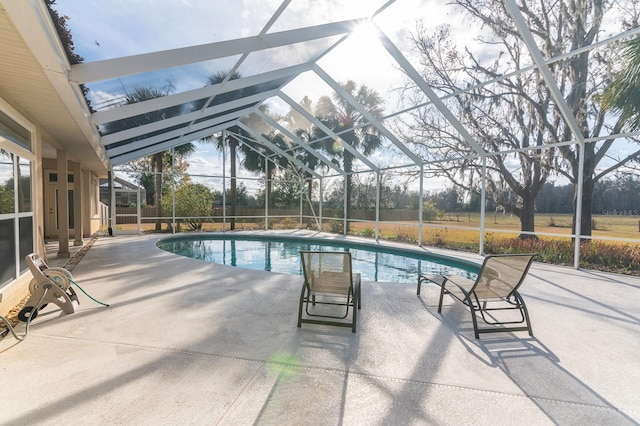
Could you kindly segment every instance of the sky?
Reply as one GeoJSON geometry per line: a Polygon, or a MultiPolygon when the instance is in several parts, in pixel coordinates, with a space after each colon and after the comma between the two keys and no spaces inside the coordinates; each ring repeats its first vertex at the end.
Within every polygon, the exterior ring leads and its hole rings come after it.
{"type": "MultiPolygon", "coordinates": [[[[161,0],[104,0],[98,1],[56,0],[59,14],[68,16],[68,25],[72,33],[76,52],[87,62],[190,46],[257,35],[280,5],[280,0],[177,1],[161,0]]],[[[390,113],[400,108],[396,90],[403,85],[405,80],[397,65],[377,41],[372,40],[371,30],[364,26],[318,62],[318,64],[338,82],[353,80],[378,91],[386,102],[387,109],[390,113]]],[[[125,92],[143,84],[165,89],[169,80],[177,92],[203,87],[210,73],[228,70],[238,58],[234,57],[175,68],[168,71],[145,73],[97,83],[88,83],[93,108],[101,109],[121,100],[125,92]]],[[[369,17],[387,1],[380,0],[294,0],[269,32],[285,31],[303,26],[369,17]]],[[[415,26],[415,17],[441,9],[440,2],[433,0],[398,0],[375,18],[375,22],[399,47],[405,44],[406,32],[415,26]]],[[[241,75],[246,76],[304,62],[328,47],[327,43],[314,42],[250,55],[240,69],[241,75]]],[[[289,84],[283,91],[297,101],[308,95],[314,102],[321,96],[333,94],[333,90],[313,73],[305,73],[289,84]]],[[[212,163],[211,146],[205,147],[189,160],[194,174],[204,174],[221,165],[212,163]]],[[[267,102],[272,112],[283,115],[290,109],[283,101],[275,99],[267,102]]],[[[383,164],[395,161],[389,158],[387,152],[381,151],[371,156],[374,163],[383,164]]]]}
{"type": "MultiPolygon", "coordinates": [[[[222,41],[257,35],[281,4],[282,0],[92,0],[56,0],[58,13],[67,16],[77,53],[87,62],[222,41]]],[[[396,63],[364,25],[319,61],[318,65],[338,82],[353,80],[377,91],[385,101],[386,114],[401,110],[399,90],[407,80],[396,63]]],[[[438,0],[397,0],[375,17],[374,22],[416,68],[420,69],[419,59],[410,48],[409,38],[419,22],[433,32],[442,24],[451,25],[454,42],[482,57],[490,57],[496,53],[480,46],[476,39],[486,31],[478,24],[474,24],[445,2],[438,0]]],[[[237,61],[238,56],[173,68],[167,71],[146,73],[100,82],[87,84],[92,105],[99,109],[118,101],[126,92],[144,84],[165,89],[170,81],[174,91],[179,92],[203,87],[210,73],[227,70],[237,61]]],[[[284,31],[306,26],[369,17],[379,8],[386,4],[387,0],[293,0],[268,32],[284,31]]],[[[239,70],[244,77],[307,61],[328,46],[320,42],[311,42],[250,54],[239,70]]],[[[313,73],[305,73],[287,85],[283,91],[297,102],[307,95],[315,102],[320,96],[332,94],[333,90],[313,73]]],[[[205,145],[189,159],[192,174],[208,174],[221,168],[220,154],[210,145],[205,145]]],[[[410,163],[406,157],[382,150],[373,154],[371,161],[385,166],[410,163]]],[[[282,114],[288,112],[288,106],[280,100],[266,101],[273,112],[282,114]]],[[[429,179],[426,186],[442,189],[443,180],[429,179]]],[[[531,61],[525,53],[523,62],[531,61]]],[[[251,175],[239,168],[240,173],[251,175]]]]}
{"type": "MultiPolygon", "coordinates": [[[[102,0],[98,1],[56,0],[57,8],[60,14],[68,16],[68,23],[73,35],[76,52],[87,62],[190,46],[257,35],[280,5],[280,0],[177,1],[173,0],[102,0]]],[[[402,84],[402,77],[386,53],[382,56],[379,43],[371,41],[371,34],[357,33],[330,54],[321,63],[336,81],[356,80],[385,94],[402,84]]],[[[206,76],[215,71],[227,71],[239,57],[232,57],[177,68],[172,70],[125,77],[112,81],[89,84],[93,103],[99,106],[140,84],[152,84],[157,87],[164,87],[168,78],[172,79],[176,92],[202,87],[206,81],[206,76]]],[[[368,17],[386,2],[381,0],[294,0],[269,32],[284,31],[304,26],[368,17]]],[[[435,9],[441,9],[437,0],[398,0],[374,20],[396,44],[403,45],[406,31],[414,27],[415,16],[424,16],[419,12],[426,9],[433,15],[435,9]]],[[[301,45],[271,50],[266,54],[258,53],[251,54],[240,70],[243,77],[306,61],[329,45],[325,43],[306,43],[301,45]]],[[[316,84],[311,85],[304,78],[288,87],[295,100],[306,95],[314,99],[327,94],[328,88],[316,84]]]]}

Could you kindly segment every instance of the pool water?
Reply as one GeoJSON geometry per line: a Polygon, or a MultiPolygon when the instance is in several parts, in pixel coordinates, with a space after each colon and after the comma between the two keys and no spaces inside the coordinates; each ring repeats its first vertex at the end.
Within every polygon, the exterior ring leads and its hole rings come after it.
{"type": "Polygon", "coordinates": [[[359,244],[338,243],[324,240],[313,240],[308,238],[286,239],[269,237],[257,238],[235,237],[225,235],[220,237],[216,236],[188,237],[171,237],[158,241],[158,247],[164,250],[175,254],[220,264],[244,268],[297,275],[303,275],[299,252],[303,250],[320,251],[349,251],[352,255],[352,267],[355,272],[360,272],[364,281],[415,283],[419,274],[457,274],[475,280],[478,268],[458,261],[452,258],[438,257],[424,253],[414,253],[396,250],[392,248],[359,244]]]}

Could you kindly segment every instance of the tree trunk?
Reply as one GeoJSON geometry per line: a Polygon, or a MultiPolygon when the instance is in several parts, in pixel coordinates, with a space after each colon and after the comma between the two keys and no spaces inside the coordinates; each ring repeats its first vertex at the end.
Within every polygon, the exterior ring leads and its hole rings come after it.
{"type": "MultiPolygon", "coordinates": [[[[581,229],[580,232],[582,236],[592,236],[592,219],[593,197],[595,182],[592,176],[586,176],[583,181],[582,200],[582,208],[580,224],[581,229]]],[[[573,222],[572,230],[575,235],[577,219],[576,217],[577,207],[577,186],[574,193],[573,206],[573,222]]]]}
{"type": "Polygon", "coordinates": [[[353,155],[345,150],[343,154],[344,156],[343,162],[344,170],[347,173],[346,178],[346,191],[345,195],[346,199],[345,212],[345,217],[347,218],[346,225],[345,233],[348,233],[350,228],[349,221],[351,209],[352,178],[352,174],[351,173],[352,169],[353,155]]]}
{"type": "Polygon", "coordinates": [[[271,204],[272,198],[271,200],[272,188],[273,178],[276,170],[275,169],[275,164],[270,164],[268,168],[268,173],[266,185],[265,190],[265,197],[267,197],[267,204],[268,208],[265,214],[268,216],[271,209],[271,204]]]}
{"type": "Polygon", "coordinates": [[[522,198],[522,206],[520,214],[521,230],[520,239],[536,238],[535,235],[527,234],[523,232],[534,232],[535,228],[534,219],[535,221],[535,195],[526,194],[526,196],[522,198]]]}
{"type": "MultiPolygon", "coordinates": [[[[155,178],[153,173],[143,173],[141,175],[140,185],[144,188],[145,192],[145,202],[147,206],[155,206],[155,187],[154,189],[155,182],[155,178]]],[[[154,171],[156,165],[152,165],[152,172],[154,171]]]]}

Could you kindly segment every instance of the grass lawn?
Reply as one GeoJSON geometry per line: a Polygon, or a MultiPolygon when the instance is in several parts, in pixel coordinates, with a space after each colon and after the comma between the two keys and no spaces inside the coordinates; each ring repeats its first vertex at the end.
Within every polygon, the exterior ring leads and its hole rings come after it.
{"type": "MultiPolygon", "coordinates": [[[[423,240],[444,239],[459,243],[470,242],[478,243],[480,234],[480,213],[446,213],[442,219],[423,223],[423,240]]],[[[593,215],[593,221],[595,226],[592,231],[592,236],[604,239],[611,238],[638,239],[640,244],[640,218],[631,216],[593,215]]],[[[519,219],[515,216],[490,213],[485,216],[485,233],[493,233],[505,238],[515,237],[519,236],[520,224],[519,219]]],[[[535,231],[545,234],[571,235],[572,215],[535,214],[535,231]]],[[[408,240],[417,240],[418,221],[405,221],[401,222],[379,222],[379,230],[383,236],[406,236],[408,240]]],[[[295,218],[269,219],[270,228],[277,229],[294,229],[299,227],[299,221],[295,218]]],[[[375,222],[350,222],[350,232],[358,234],[368,234],[372,236],[376,227],[375,222]]],[[[264,222],[243,219],[236,222],[236,229],[259,229],[264,228],[264,222]]],[[[203,223],[203,231],[221,231],[223,227],[219,220],[214,223],[203,223]]],[[[341,226],[342,220],[323,218],[323,231],[332,232],[332,222],[337,222],[341,226]]],[[[116,230],[136,230],[136,224],[116,225],[116,230]]],[[[142,223],[142,231],[154,231],[155,223],[142,223]]],[[[229,229],[229,220],[227,219],[226,228],[229,229]]],[[[168,225],[163,224],[163,230],[168,225]]]]}
{"type": "MultiPolygon", "coordinates": [[[[441,220],[423,223],[423,239],[444,238],[453,242],[479,242],[480,215],[476,213],[458,215],[450,214],[445,214],[441,220]]],[[[593,237],[605,238],[613,238],[638,239],[640,244],[639,218],[631,216],[613,216],[597,215],[593,217],[595,228],[592,232],[593,237]]],[[[568,239],[571,234],[572,215],[565,215],[537,214],[535,220],[535,232],[566,235],[568,239]]],[[[500,215],[487,214],[485,220],[485,233],[494,233],[504,238],[517,237],[520,233],[520,223],[518,217],[507,215],[500,215]]],[[[380,223],[380,232],[384,235],[399,234],[411,234],[417,241],[417,221],[411,222],[380,223]]],[[[352,232],[361,232],[366,229],[375,230],[375,222],[352,222],[350,226],[352,232]]]]}

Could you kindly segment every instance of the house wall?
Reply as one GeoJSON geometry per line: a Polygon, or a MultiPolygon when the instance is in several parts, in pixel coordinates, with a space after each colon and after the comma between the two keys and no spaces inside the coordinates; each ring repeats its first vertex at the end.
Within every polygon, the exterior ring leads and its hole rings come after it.
{"type": "MultiPolygon", "coordinates": [[[[29,294],[28,285],[32,278],[24,259],[25,254],[37,252],[43,255],[45,251],[44,243],[45,239],[51,231],[47,222],[48,206],[44,199],[50,196],[52,187],[48,180],[47,172],[57,170],[56,159],[42,159],[43,131],[34,120],[23,115],[5,99],[0,96],[0,112],[30,133],[30,147],[22,146],[11,139],[10,130],[6,126],[0,129],[0,187],[10,186],[15,180],[15,167],[11,168],[10,164],[20,158],[22,162],[30,162],[30,181],[29,186],[30,202],[28,207],[10,207],[11,202],[18,206],[20,197],[16,196],[15,183],[13,192],[0,193],[0,207],[0,236],[0,250],[12,254],[7,258],[0,258],[0,315],[4,316],[29,294]],[[31,229],[20,225],[31,220],[31,229]]],[[[100,228],[100,215],[98,177],[90,171],[81,166],[81,183],[78,194],[82,199],[81,209],[83,237],[89,237],[100,228]]],[[[71,232],[68,240],[73,241],[76,235],[71,232]]],[[[28,166],[22,165],[20,170],[29,170],[28,166]]],[[[70,163],[69,170],[74,170],[70,163]]]]}
{"type": "MultiPolygon", "coordinates": [[[[3,127],[0,131],[0,185],[3,191],[0,195],[0,230],[0,250],[2,250],[0,274],[0,315],[5,315],[28,294],[28,286],[31,276],[22,256],[27,252],[42,249],[43,245],[37,238],[37,231],[42,224],[42,210],[37,200],[41,197],[38,183],[41,178],[40,143],[41,135],[36,125],[21,114],[4,99],[0,97],[0,110],[3,115],[3,127]],[[28,146],[15,141],[11,128],[6,127],[16,125],[22,130],[29,131],[24,138],[28,146]],[[17,190],[16,181],[24,182],[20,178],[27,170],[30,176],[28,188],[22,187],[17,190]],[[19,192],[29,191],[28,202],[21,202],[19,192]],[[16,176],[16,165],[19,161],[25,163],[20,167],[20,171],[16,176]],[[25,221],[31,221],[31,226],[23,226],[25,221]]],[[[23,139],[21,134],[17,139],[23,139]]]]}
{"type": "MultiPolygon", "coordinates": [[[[88,238],[100,229],[101,220],[99,204],[99,179],[97,175],[83,168],[81,174],[81,180],[74,178],[73,186],[74,193],[80,195],[82,200],[82,216],[83,237],[88,238]],[[79,182],[82,183],[80,189],[76,188],[79,182]]],[[[48,180],[51,172],[56,173],[57,163],[57,159],[45,158],[42,162],[44,173],[42,186],[43,194],[46,199],[42,198],[45,210],[44,223],[44,235],[48,238],[57,238],[57,231],[54,227],[53,217],[47,218],[53,208],[50,204],[56,186],[48,180]]],[[[68,173],[74,175],[73,162],[68,161],[68,173]]],[[[75,234],[72,232],[69,239],[74,239],[75,234]]]]}

